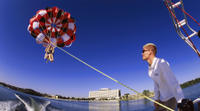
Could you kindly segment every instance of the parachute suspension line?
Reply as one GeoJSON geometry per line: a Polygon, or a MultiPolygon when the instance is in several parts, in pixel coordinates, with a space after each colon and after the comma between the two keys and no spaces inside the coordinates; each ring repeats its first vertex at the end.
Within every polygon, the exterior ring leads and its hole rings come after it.
{"type": "MultiPolygon", "coordinates": [[[[51,44],[56,47],[51,41],[50,39],[51,37],[51,32],[49,35],[44,33],[43,33],[45,36],[49,38],[49,43],[46,44],[48,44],[46,48],[50,47],[48,46],[51,45],[51,44]]],[[[37,20],[39,24],[39,26],[43,31],[44,29],[40,23],[38,19],[37,20]]],[[[48,63],[49,60],[47,59],[46,63],[48,63]]],[[[38,39],[42,41],[42,39],[40,38],[38,39]]],[[[45,37],[44,39],[46,39],[45,37]]],[[[48,40],[47,39],[47,41],[48,41],[48,40]]],[[[46,52],[46,49],[45,50],[46,52]]]]}
{"type": "MultiPolygon", "coordinates": [[[[182,24],[181,21],[179,21],[175,14],[174,15],[173,11],[169,8],[173,8],[173,6],[177,7],[182,11],[184,12],[183,13],[188,15],[189,16],[199,25],[200,25],[194,18],[185,11],[184,10],[185,9],[180,9],[180,7],[178,6],[174,6],[177,5],[173,3],[168,0],[165,0],[165,4],[169,11],[172,17],[173,21],[174,21],[175,18],[175,22],[176,22],[178,26],[175,25],[175,24],[174,22],[175,27],[176,28],[180,26],[182,30],[183,30],[187,37],[182,37],[183,36],[185,35],[179,33],[179,30],[181,29],[176,29],[176,30],[179,35],[180,36],[181,36],[182,39],[194,50],[198,55],[200,58],[200,53],[193,43],[191,39],[192,36],[194,35],[192,33],[191,37],[189,35],[185,29],[184,29],[182,24]],[[171,7],[168,6],[169,3],[171,6],[171,7]]],[[[191,31],[196,32],[195,34],[196,36],[197,32],[190,28],[187,22],[186,18],[185,17],[185,21],[188,27],[191,31]]]]}
{"type": "MultiPolygon", "coordinates": [[[[71,54],[62,48],[61,47],[57,47],[59,49],[65,53],[69,55],[78,61],[84,64],[90,68],[96,71],[106,77],[123,86],[134,92],[139,95],[157,104],[164,108],[165,108],[171,111],[175,111],[174,110],[156,101],[147,96],[143,95],[145,94],[140,93],[137,91],[124,84],[113,78],[101,71],[92,66],[87,63],[83,61],[77,57],[71,54]]],[[[53,44],[51,45],[54,45],[56,47],[55,45],[53,44]]]]}
{"type": "MultiPolygon", "coordinates": [[[[53,33],[48,34],[50,35],[43,33],[45,36],[49,38],[49,43],[47,44],[53,44],[53,46],[58,47],[56,46],[52,43],[50,39],[51,38],[51,34],[53,33]]],[[[44,29],[40,23],[38,19],[37,20],[41,29],[44,30],[44,29]]],[[[41,39],[40,38],[40,40],[41,40],[41,39]]]]}

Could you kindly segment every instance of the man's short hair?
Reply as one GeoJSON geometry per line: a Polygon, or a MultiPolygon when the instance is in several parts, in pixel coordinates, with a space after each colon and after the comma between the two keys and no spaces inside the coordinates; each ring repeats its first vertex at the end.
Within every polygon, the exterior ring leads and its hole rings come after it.
{"type": "Polygon", "coordinates": [[[155,56],[157,52],[157,48],[155,44],[151,43],[148,43],[144,45],[143,48],[145,47],[149,50],[151,50],[154,54],[155,56]]]}

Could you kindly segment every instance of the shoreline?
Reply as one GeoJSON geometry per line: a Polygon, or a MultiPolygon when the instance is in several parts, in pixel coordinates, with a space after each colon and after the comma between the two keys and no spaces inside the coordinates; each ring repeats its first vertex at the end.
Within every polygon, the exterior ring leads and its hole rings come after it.
{"type": "MultiPolygon", "coordinates": [[[[144,97],[140,97],[136,99],[120,99],[104,100],[97,100],[93,98],[82,98],[70,97],[66,97],[58,95],[52,95],[45,93],[41,93],[37,91],[31,89],[25,88],[21,88],[7,84],[7,83],[0,82],[0,86],[1,86],[11,89],[15,91],[21,92],[26,94],[30,94],[31,95],[45,98],[55,100],[71,101],[81,101],[96,102],[106,102],[121,101],[137,100],[145,99],[144,97]]],[[[196,78],[196,79],[185,82],[179,85],[182,86],[182,90],[183,89],[187,88],[200,83],[200,78],[196,78]],[[188,86],[187,87],[183,87],[184,86],[188,86]]],[[[152,98],[153,96],[151,95],[150,97],[152,98]]]]}

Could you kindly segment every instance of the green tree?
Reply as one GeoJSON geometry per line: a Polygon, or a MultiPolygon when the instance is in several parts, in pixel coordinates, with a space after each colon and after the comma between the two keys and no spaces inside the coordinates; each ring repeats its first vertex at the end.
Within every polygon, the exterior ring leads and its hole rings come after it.
{"type": "Polygon", "coordinates": [[[150,91],[148,90],[143,90],[143,91],[142,95],[143,94],[146,96],[150,96],[150,91]]]}
{"type": "Polygon", "coordinates": [[[127,93],[125,94],[124,95],[124,99],[127,100],[128,100],[128,96],[131,94],[127,93]]]}

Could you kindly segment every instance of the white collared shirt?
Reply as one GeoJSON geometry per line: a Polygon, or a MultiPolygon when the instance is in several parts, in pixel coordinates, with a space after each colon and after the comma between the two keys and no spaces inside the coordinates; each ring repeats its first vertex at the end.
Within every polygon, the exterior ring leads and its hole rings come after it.
{"type": "Polygon", "coordinates": [[[149,73],[150,79],[151,77],[154,82],[154,87],[155,99],[157,100],[166,101],[173,97],[175,97],[178,103],[179,101],[179,104],[184,97],[182,90],[179,84],[170,68],[169,64],[164,59],[160,59],[155,57],[152,63],[150,67],[149,65],[149,73]]]}

